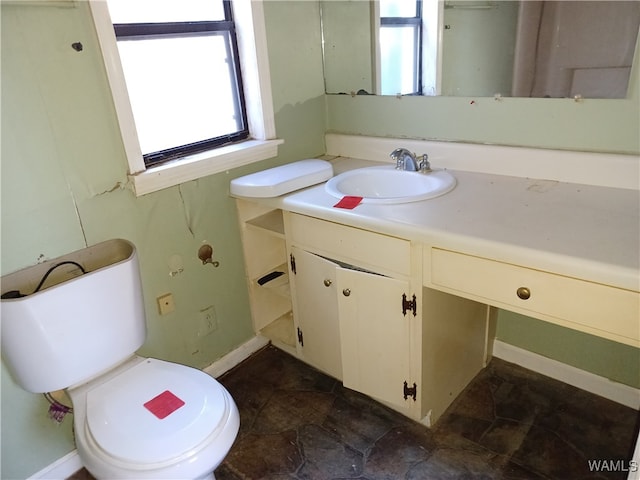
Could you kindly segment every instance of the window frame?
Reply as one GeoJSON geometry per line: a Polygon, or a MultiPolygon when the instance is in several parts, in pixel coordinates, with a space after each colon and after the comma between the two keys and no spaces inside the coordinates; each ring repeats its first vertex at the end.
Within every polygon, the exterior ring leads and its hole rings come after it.
{"type": "Polygon", "coordinates": [[[233,0],[232,4],[242,75],[241,84],[244,92],[249,136],[246,140],[191,154],[156,165],[146,166],[141,151],[117,46],[115,33],[105,0],[90,0],[89,4],[104,61],[128,165],[128,175],[136,195],[139,196],[227,170],[277,156],[278,146],[284,142],[276,138],[264,18],[263,0],[233,0]]]}

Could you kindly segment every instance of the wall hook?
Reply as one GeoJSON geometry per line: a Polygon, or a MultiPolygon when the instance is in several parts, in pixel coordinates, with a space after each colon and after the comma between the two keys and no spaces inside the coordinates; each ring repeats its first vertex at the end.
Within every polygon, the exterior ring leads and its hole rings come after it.
{"type": "Polygon", "coordinates": [[[198,257],[202,262],[203,265],[210,263],[215,267],[219,267],[219,262],[212,259],[213,253],[213,246],[205,244],[199,248],[198,253],[198,257]]]}

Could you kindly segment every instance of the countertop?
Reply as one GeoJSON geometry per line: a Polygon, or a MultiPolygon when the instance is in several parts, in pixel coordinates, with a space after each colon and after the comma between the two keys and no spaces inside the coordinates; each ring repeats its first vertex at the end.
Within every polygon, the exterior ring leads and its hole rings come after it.
{"type": "MultiPolygon", "coordinates": [[[[387,205],[361,204],[350,210],[332,207],[339,200],[327,193],[321,184],[275,198],[252,199],[281,209],[399,237],[469,254],[640,292],[640,192],[636,190],[585,185],[554,181],[453,170],[449,170],[458,181],[454,190],[440,197],[417,202],[387,205]]],[[[332,160],[335,174],[354,168],[377,165],[382,163],[339,157],[332,160]]]]}

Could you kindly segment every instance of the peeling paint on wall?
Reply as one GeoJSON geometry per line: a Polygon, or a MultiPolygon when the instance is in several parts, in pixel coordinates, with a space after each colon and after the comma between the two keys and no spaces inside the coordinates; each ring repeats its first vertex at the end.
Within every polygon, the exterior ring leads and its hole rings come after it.
{"type": "Polygon", "coordinates": [[[129,182],[126,182],[118,181],[114,186],[109,189],[103,191],[96,194],[92,196],[98,196],[106,194],[111,193],[117,190],[122,190],[126,189],[129,185],[129,182]]]}

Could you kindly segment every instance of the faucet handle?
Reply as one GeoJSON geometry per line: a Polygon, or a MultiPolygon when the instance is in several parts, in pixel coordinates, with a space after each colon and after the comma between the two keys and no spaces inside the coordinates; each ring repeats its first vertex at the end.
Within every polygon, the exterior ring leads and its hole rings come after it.
{"type": "Polygon", "coordinates": [[[406,151],[407,150],[402,148],[398,148],[391,152],[390,157],[396,162],[396,166],[395,168],[399,170],[404,170],[404,156],[406,151]]]}
{"type": "Polygon", "coordinates": [[[419,171],[422,173],[427,173],[432,171],[430,163],[428,160],[428,154],[424,154],[419,157],[418,156],[419,162],[419,171]]]}

